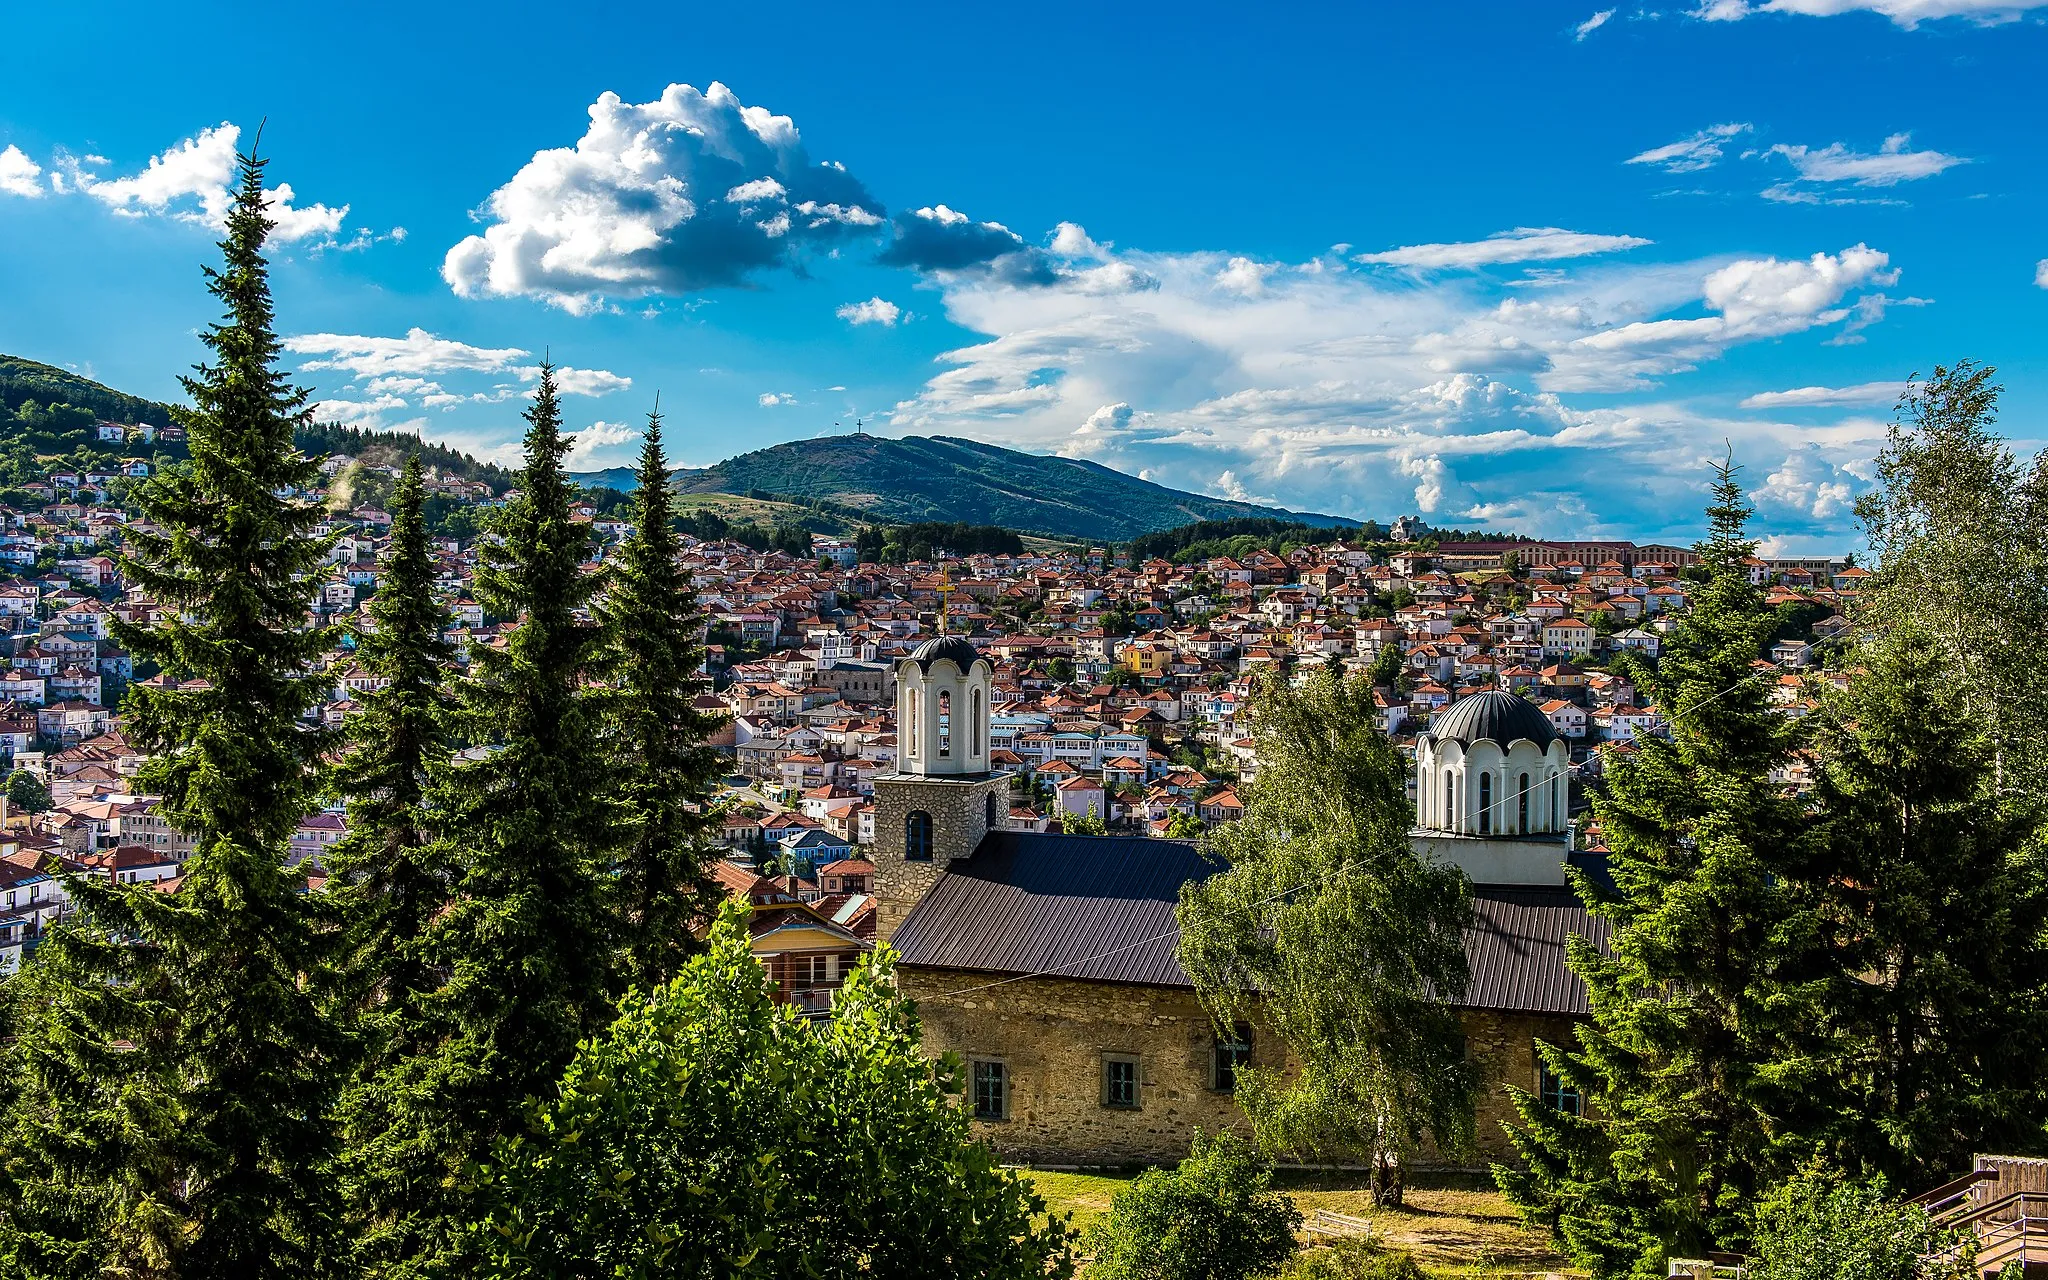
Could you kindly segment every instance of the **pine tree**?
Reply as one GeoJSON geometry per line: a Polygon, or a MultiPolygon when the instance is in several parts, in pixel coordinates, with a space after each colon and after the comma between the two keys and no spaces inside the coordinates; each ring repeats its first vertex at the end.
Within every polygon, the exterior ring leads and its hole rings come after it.
{"type": "Polygon", "coordinates": [[[342,1140],[341,1183],[358,1255],[374,1263],[394,1238],[403,1241],[409,1215],[423,1206],[407,1195],[417,1184],[405,1173],[432,1165],[431,1133],[407,1122],[391,1084],[406,1071],[407,1060],[431,1048],[423,1004],[440,985],[439,972],[424,952],[427,926],[451,898],[443,847],[430,839],[425,804],[432,777],[446,766],[450,737],[445,677],[453,648],[442,638],[449,618],[434,593],[434,568],[425,531],[420,459],[410,455],[393,496],[391,536],[377,591],[367,606],[370,625],[357,631],[356,662],[387,684],[366,694],[345,727],[348,744],[331,783],[349,801],[349,834],[331,850],[329,887],[345,925],[345,952],[335,995],[357,1038],[354,1067],[337,1112],[342,1140]]]}
{"type": "Polygon", "coordinates": [[[614,889],[625,980],[649,991],[663,986],[696,949],[692,925],[710,919],[722,894],[709,874],[716,817],[710,802],[724,764],[706,740],[722,721],[694,707],[704,655],[692,583],[680,564],[658,411],[648,414],[634,506],[635,529],[624,546],[602,610],[618,647],[619,685],[612,706],[617,754],[611,767],[628,828],[614,889]]]}
{"type": "Polygon", "coordinates": [[[1717,468],[1709,538],[1698,549],[1709,578],[1667,643],[1650,690],[1671,723],[1671,739],[1642,738],[1631,754],[1613,759],[1592,805],[1608,844],[1612,889],[1574,870],[1577,891],[1613,926],[1609,953],[1575,937],[1567,957],[1587,985],[1592,1013],[1576,1050],[1545,1046],[1545,1063],[1592,1101],[1587,1118],[1551,1112],[1525,1091],[1514,1091],[1524,1125],[1511,1131],[1526,1167],[1496,1167],[1496,1179],[1526,1214],[1550,1222],[1575,1261],[1606,1275],[1660,1264],[1663,1257],[1739,1245],[1754,1196],[1792,1156],[1776,1147],[1773,1117],[1795,1106],[1804,1083],[1796,1062],[1781,1061],[1788,1037],[1812,1005],[1795,978],[1810,957],[1810,922],[1783,875],[1803,834],[1800,806],[1772,776],[1793,745],[1794,722],[1768,704],[1769,685],[1755,670],[1771,620],[1747,566],[1755,549],[1744,533],[1750,512],[1729,462],[1717,468]]]}
{"type": "Polygon", "coordinates": [[[480,757],[446,770],[427,795],[429,822],[451,867],[453,899],[428,928],[425,954],[447,977],[424,1007],[432,1047],[385,1073],[386,1102],[404,1130],[387,1202],[409,1206],[406,1217],[383,1224],[388,1237],[372,1269],[386,1276],[468,1274],[460,1232],[468,1212],[462,1172],[489,1152],[492,1139],[522,1131],[525,1100],[550,1095],[580,1041],[610,1024],[616,980],[609,883],[617,854],[617,819],[602,782],[610,765],[600,729],[608,639],[588,610],[599,579],[582,568],[590,543],[587,526],[573,521],[554,369],[543,362],[527,431],[519,497],[505,508],[479,561],[476,592],[491,614],[518,619],[501,650],[480,644],[471,651],[472,675],[458,686],[458,720],[480,757]]]}
{"type": "Polygon", "coordinates": [[[1857,1176],[1880,1174],[1902,1187],[1932,1186],[1965,1169],[1974,1151],[2041,1151],[2048,1086],[2040,1065],[2048,1056],[2048,866],[2036,839],[2042,813],[2038,799],[2001,797],[1992,784],[1996,732],[1957,700],[1958,669],[1934,639],[1907,627],[1864,651],[1862,668],[1820,735],[1813,801],[1819,834],[1799,878],[1821,905],[1827,954],[1824,1007],[1808,1038],[1825,1087],[1814,1088],[1810,1124],[1822,1134],[1831,1163],[1857,1176]]]}
{"type": "Polygon", "coordinates": [[[223,268],[205,273],[227,316],[201,336],[212,357],[182,382],[194,408],[175,412],[189,436],[190,466],[169,469],[135,495],[145,519],[129,529],[126,578],[166,609],[164,621],[116,629],[136,658],[160,663],[167,681],[129,688],[125,731],[151,758],[137,779],[195,844],[174,892],[74,878],[81,918],[54,933],[21,976],[12,1063],[20,1091],[4,1137],[10,1201],[0,1229],[13,1263],[24,1272],[233,1278],[319,1275],[335,1240],[326,1110],[337,1077],[336,1042],[311,983],[324,943],[301,876],[284,869],[288,838],[313,800],[322,735],[306,726],[324,688],[313,672],[330,639],[307,615],[326,542],[312,534],[322,512],[296,495],[315,484],[316,467],[292,447],[307,395],[281,376],[263,248],[268,231],[261,160],[244,154],[226,227],[223,268]]]}

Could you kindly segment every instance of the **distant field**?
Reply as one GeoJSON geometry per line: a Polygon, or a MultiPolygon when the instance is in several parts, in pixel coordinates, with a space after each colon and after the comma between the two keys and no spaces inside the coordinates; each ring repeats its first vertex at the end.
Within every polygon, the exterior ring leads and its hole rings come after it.
{"type": "Polygon", "coordinates": [[[675,510],[679,513],[714,512],[726,519],[736,521],[751,519],[765,528],[780,523],[795,523],[806,517],[815,517],[816,512],[794,504],[758,499],[738,495],[688,493],[676,495],[673,500],[675,510]]]}
{"type": "MultiPolygon", "coordinates": [[[[1543,1232],[1524,1226],[1500,1192],[1470,1179],[1457,1179],[1456,1185],[1410,1186],[1402,1209],[1374,1209],[1362,1176],[1282,1173],[1278,1187],[1292,1197],[1306,1217],[1319,1208],[1369,1219],[1379,1242],[1411,1253],[1419,1264],[1432,1271],[1495,1275],[1557,1273],[1565,1268],[1565,1261],[1553,1252],[1543,1232]]],[[[1030,1170],[1027,1175],[1054,1214],[1071,1213],[1073,1226],[1081,1229],[1108,1209],[1112,1195],[1130,1176],[1030,1170]]]]}

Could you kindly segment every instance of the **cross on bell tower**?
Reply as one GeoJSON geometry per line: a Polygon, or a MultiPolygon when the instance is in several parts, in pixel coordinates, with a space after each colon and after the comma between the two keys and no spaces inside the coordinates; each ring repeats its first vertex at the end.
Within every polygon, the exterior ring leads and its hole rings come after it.
{"type": "Polygon", "coordinates": [[[936,590],[939,600],[938,630],[941,636],[949,633],[949,616],[950,596],[959,589],[950,581],[950,566],[942,562],[941,571],[941,582],[936,590]]]}

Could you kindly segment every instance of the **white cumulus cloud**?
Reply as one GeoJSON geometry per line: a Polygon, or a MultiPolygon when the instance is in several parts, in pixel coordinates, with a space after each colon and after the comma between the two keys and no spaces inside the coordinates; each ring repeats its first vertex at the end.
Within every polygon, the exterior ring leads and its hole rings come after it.
{"type": "Polygon", "coordinates": [[[43,169],[16,146],[11,144],[0,151],[0,193],[35,199],[45,193],[39,180],[43,169]]]}
{"type": "Polygon", "coordinates": [[[796,398],[792,393],[761,393],[757,400],[761,407],[774,407],[796,404],[796,398]]]}
{"type": "MultiPolygon", "coordinates": [[[[108,180],[95,171],[107,162],[97,155],[69,159],[60,189],[85,193],[123,216],[165,215],[217,230],[223,227],[233,194],[240,128],[229,121],[203,130],[152,157],[141,172],[108,180]]],[[[351,206],[333,207],[318,203],[300,207],[290,183],[266,190],[266,214],[274,223],[270,238],[279,243],[329,240],[340,231],[351,206]]]]}
{"type": "MultiPolygon", "coordinates": [[[[941,368],[889,415],[892,431],[956,434],[1097,461],[1194,492],[1259,494],[1292,507],[1383,518],[1427,505],[1438,519],[1537,534],[1586,533],[1690,539],[1704,498],[1705,464],[1728,440],[1759,479],[1810,442],[1844,475],[1810,476],[1816,486],[1863,485],[1849,469],[1882,447],[1884,424],[1867,417],[1785,423],[1755,412],[1725,413],[1688,401],[1680,376],[1746,342],[1838,335],[1881,318],[1896,274],[1884,253],[1864,245],[1792,259],[1726,255],[1687,261],[1563,262],[1527,297],[1521,280],[1399,274],[1330,257],[1272,263],[1222,251],[1165,253],[1111,248],[1059,231],[1044,242],[1041,278],[989,271],[931,270],[948,319],[982,337],[940,357],[941,368]],[[1114,268],[1147,287],[1104,291],[1088,283],[1114,268]]],[[[1817,487],[1798,510],[1779,502],[1773,517],[1796,536],[1831,536],[1849,526],[1835,492],[1817,487]]],[[[1470,259],[1449,251],[1415,259],[1433,264],[1470,259]]]]}
{"type": "Polygon", "coordinates": [[[895,326],[901,315],[901,309],[893,302],[877,296],[862,302],[844,304],[837,308],[835,314],[852,325],[878,324],[886,327],[895,326]]]}
{"type": "Polygon", "coordinates": [[[2037,261],[2035,271],[2034,282],[2038,288],[2048,289],[2048,257],[2037,261]]]}
{"type": "Polygon", "coordinates": [[[1557,228],[1521,228],[1497,233],[1481,241],[1410,245],[1382,252],[1355,255],[1358,263],[1390,265],[1419,269],[1465,269],[1520,262],[1560,260],[1608,253],[1650,245],[1651,241],[1633,236],[1584,233],[1557,228]]]}
{"type": "Polygon", "coordinates": [[[1575,39],[1582,42],[1593,32],[1608,22],[1615,15],[1616,10],[1612,8],[1596,12],[1575,27],[1575,39]]]}
{"type": "Polygon", "coordinates": [[[801,252],[881,229],[882,208],[842,166],[811,161],[793,120],[741,102],[725,85],[715,82],[705,91],[673,83],[654,101],[634,105],[607,91],[589,108],[590,126],[574,146],[542,150],[485,201],[485,232],[464,238],[445,255],[442,276],[459,296],[533,297],[581,315],[611,299],[681,293],[742,283],[757,271],[795,264],[801,252]]]}
{"type": "Polygon", "coordinates": [[[626,424],[597,421],[573,434],[571,448],[565,456],[565,466],[571,469],[583,469],[602,462],[598,454],[639,439],[641,434],[640,429],[626,424]]]}

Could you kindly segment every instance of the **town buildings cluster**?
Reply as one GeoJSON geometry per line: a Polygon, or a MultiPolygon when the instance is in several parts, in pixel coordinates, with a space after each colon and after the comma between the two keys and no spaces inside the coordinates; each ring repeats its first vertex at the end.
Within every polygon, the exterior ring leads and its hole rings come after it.
{"type": "MultiPolygon", "coordinates": [[[[875,779],[898,769],[897,672],[899,660],[940,633],[963,638],[990,662],[987,767],[1008,782],[998,827],[1024,833],[1059,827],[1181,837],[1243,812],[1237,788],[1257,771],[1245,710],[1262,673],[1335,662],[1354,674],[1398,672],[1374,693],[1384,729],[1412,752],[1433,718],[1462,698],[1495,689],[1531,698],[1565,743],[1573,773],[1599,766],[1594,748],[1658,731],[1662,717],[1609,662],[1622,649],[1651,656],[1687,605],[1689,550],[1615,542],[1330,544],[1172,562],[1027,541],[1025,552],[900,565],[860,563],[850,541],[816,537],[813,557],[685,538],[685,557],[707,624],[706,706],[730,714],[718,744],[733,760],[724,829],[729,889],[755,901],[763,933],[824,925],[830,948],[854,953],[874,938],[870,848],[876,841],[875,779]]],[[[0,753],[47,791],[47,809],[8,814],[0,854],[0,972],[11,968],[66,906],[48,861],[173,888],[190,844],[131,783],[143,760],[121,736],[119,691],[138,674],[112,634],[115,618],[146,625],[160,607],[121,579],[119,550],[138,517],[114,502],[116,475],[56,471],[27,491],[43,505],[0,508],[0,654],[0,753]]],[[[332,456],[307,499],[325,507],[331,547],[308,624],[349,623],[375,590],[391,517],[351,498],[396,470],[332,456]]],[[[1863,573],[1842,560],[1755,560],[1750,569],[1775,603],[1807,603],[1821,640],[1843,625],[1835,610],[1863,573]]],[[[457,652],[499,644],[514,620],[490,617],[473,594],[475,538],[436,536],[438,575],[457,652]]],[[[329,686],[321,718],[337,727],[378,679],[353,663],[345,628],[317,677],[329,686]]],[[[1777,646],[1788,712],[1801,710],[1812,643],[1801,636],[1777,646]]],[[[345,831],[342,814],[310,814],[291,843],[293,860],[313,860],[345,831]]],[[[590,505],[591,571],[599,570],[631,528],[590,505]]],[[[430,474],[429,492],[462,504],[502,502],[487,483],[430,474]]]]}

